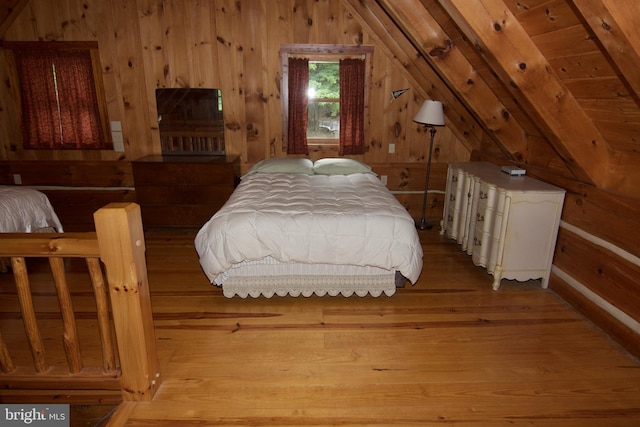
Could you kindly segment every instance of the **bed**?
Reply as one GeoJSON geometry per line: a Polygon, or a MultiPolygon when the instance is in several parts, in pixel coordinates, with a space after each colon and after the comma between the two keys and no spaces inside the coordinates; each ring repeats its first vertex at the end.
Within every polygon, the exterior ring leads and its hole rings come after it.
{"type": "Polygon", "coordinates": [[[390,296],[407,282],[415,284],[422,270],[422,249],[413,220],[407,211],[381,182],[368,165],[349,159],[323,159],[313,162],[307,159],[266,159],[249,170],[227,202],[196,234],[195,245],[203,271],[212,284],[222,287],[224,297],[254,297],[327,295],[390,296]]]}
{"type": "MultiPolygon", "coordinates": [[[[63,227],[50,202],[44,193],[31,188],[15,186],[0,186],[0,233],[7,233],[55,232],[63,232],[63,227]]],[[[0,258],[0,272],[7,272],[9,264],[7,259],[0,258]]]]}

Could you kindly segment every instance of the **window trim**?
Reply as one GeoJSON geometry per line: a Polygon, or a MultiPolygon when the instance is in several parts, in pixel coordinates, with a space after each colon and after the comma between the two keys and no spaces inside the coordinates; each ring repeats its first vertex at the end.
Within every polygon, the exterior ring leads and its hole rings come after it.
{"type": "MultiPolygon", "coordinates": [[[[38,42],[32,41],[3,41],[0,46],[5,49],[8,55],[8,59],[11,66],[11,79],[15,82],[16,106],[18,118],[22,124],[22,95],[19,89],[20,85],[16,62],[13,52],[13,50],[25,49],[30,50],[54,50],[58,51],[69,50],[88,50],[90,54],[92,67],[95,94],[97,99],[100,124],[102,128],[103,147],[98,149],[80,148],[74,150],[79,151],[114,151],[105,93],[98,47],[98,42],[94,41],[63,42],[57,41],[38,42]]],[[[54,148],[52,149],[41,149],[48,151],[71,151],[63,149],[54,148]]]]}
{"type": "MultiPolygon", "coordinates": [[[[364,119],[366,133],[369,122],[369,97],[373,58],[374,47],[369,45],[316,44],[282,44],[280,48],[281,68],[281,83],[282,129],[282,149],[286,153],[288,144],[288,101],[289,97],[288,86],[288,61],[289,57],[303,57],[313,60],[337,60],[356,57],[360,58],[364,57],[365,63],[365,82],[364,105],[365,116],[364,119]]],[[[339,139],[319,139],[315,138],[308,141],[308,146],[316,149],[325,147],[336,148],[339,146],[339,139]]]]}

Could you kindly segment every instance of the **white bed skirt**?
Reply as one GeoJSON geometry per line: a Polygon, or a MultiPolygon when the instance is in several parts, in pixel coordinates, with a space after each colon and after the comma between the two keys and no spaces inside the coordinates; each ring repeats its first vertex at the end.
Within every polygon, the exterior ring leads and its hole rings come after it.
{"type": "Polygon", "coordinates": [[[383,294],[391,296],[395,293],[396,288],[403,285],[406,279],[396,272],[376,267],[365,266],[320,264],[280,263],[269,256],[261,260],[244,262],[236,264],[230,269],[217,276],[213,283],[222,287],[224,296],[230,298],[236,296],[243,298],[250,296],[256,298],[261,296],[269,298],[275,295],[280,296],[303,296],[308,297],[314,294],[320,296],[328,295],[333,296],[342,295],[347,297],[354,294],[363,297],[367,295],[377,297],[383,294]]]}
{"type": "Polygon", "coordinates": [[[318,296],[328,295],[333,296],[341,295],[347,297],[354,294],[363,297],[369,295],[376,297],[384,294],[391,297],[395,292],[395,273],[385,276],[337,276],[331,277],[309,276],[272,276],[238,277],[229,278],[222,287],[224,296],[230,298],[236,296],[243,298],[249,296],[256,298],[262,296],[270,299],[273,295],[284,296],[290,295],[294,297],[301,296],[308,297],[314,294],[318,296]]]}

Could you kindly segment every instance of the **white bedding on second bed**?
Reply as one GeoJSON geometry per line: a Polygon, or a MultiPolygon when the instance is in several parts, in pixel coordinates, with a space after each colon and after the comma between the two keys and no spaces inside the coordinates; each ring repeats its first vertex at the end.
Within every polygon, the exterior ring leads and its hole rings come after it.
{"type": "Polygon", "coordinates": [[[58,232],[63,232],[63,228],[58,217],[45,194],[37,190],[24,187],[12,186],[0,186],[0,232],[7,233],[33,232],[45,229],[54,229],[58,232]]]}
{"type": "Polygon", "coordinates": [[[225,272],[241,262],[270,259],[285,263],[366,266],[393,272],[398,271],[412,283],[416,282],[422,270],[422,250],[413,220],[405,209],[375,175],[364,173],[345,175],[316,175],[277,173],[247,175],[225,205],[201,228],[196,237],[195,244],[203,270],[211,282],[219,284],[224,281],[225,272]]]}

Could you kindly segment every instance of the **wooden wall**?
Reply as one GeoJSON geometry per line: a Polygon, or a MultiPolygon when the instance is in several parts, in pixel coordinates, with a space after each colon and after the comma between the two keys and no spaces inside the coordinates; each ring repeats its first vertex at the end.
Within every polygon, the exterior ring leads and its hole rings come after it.
{"type": "MultiPolygon", "coordinates": [[[[99,44],[110,120],[121,121],[125,139],[125,152],[42,152],[22,150],[16,112],[11,91],[3,92],[2,102],[5,107],[0,116],[3,127],[0,154],[2,159],[65,159],[70,160],[119,159],[132,160],[147,154],[160,153],[154,94],[156,87],[214,87],[222,89],[228,153],[241,155],[244,165],[252,164],[266,157],[281,155],[282,125],[279,92],[280,67],[279,46],[284,43],[319,43],[374,44],[373,76],[369,109],[371,120],[368,133],[369,151],[362,159],[372,163],[420,162],[424,159],[427,136],[411,119],[424,100],[416,94],[402,67],[375,45],[359,24],[341,5],[339,0],[282,2],[258,1],[116,1],[112,2],[68,0],[52,3],[45,0],[32,0],[5,34],[5,40],[97,40],[99,44]],[[390,91],[409,87],[407,93],[392,103],[390,91]],[[396,143],[396,153],[388,154],[388,143],[396,143]]],[[[465,151],[445,127],[438,132],[438,161],[458,160],[465,151]]],[[[8,81],[7,65],[3,56],[0,69],[3,81],[8,81]]],[[[318,157],[326,153],[312,153],[318,157]]]]}
{"type": "MultiPolygon", "coordinates": [[[[287,43],[330,44],[361,44],[374,46],[371,90],[368,108],[370,120],[366,137],[369,152],[357,158],[386,170],[392,191],[405,192],[400,198],[419,217],[424,179],[428,133],[411,120],[424,100],[401,64],[376,43],[339,0],[270,1],[266,0],[245,1],[219,0],[204,2],[193,0],[176,1],[118,0],[112,2],[71,0],[30,0],[4,34],[4,40],[21,41],[43,40],[72,41],[96,40],[99,44],[102,70],[110,120],[121,122],[125,144],[125,152],[105,151],[49,151],[23,150],[10,67],[4,55],[0,55],[0,77],[9,90],[0,92],[0,160],[23,160],[132,161],[145,155],[161,153],[154,94],[157,87],[212,87],[222,89],[227,153],[241,155],[242,170],[267,157],[282,156],[282,127],[280,93],[280,45],[287,43]],[[391,103],[391,90],[410,89],[403,95],[391,103]],[[389,153],[389,144],[395,144],[395,153],[389,153]]],[[[433,160],[438,163],[468,160],[469,152],[447,127],[438,128],[433,160]]],[[[321,149],[310,152],[311,159],[338,155],[335,151],[321,149]]],[[[432,216],[440,217],[439,200],[432,200],[432,216]]],[[[444,167],[435,167],[432,174],[444,174],[444,167]]],[[[444,192],[444,180],[436,178],[443,185],[435,190],[444,192]]]]}

